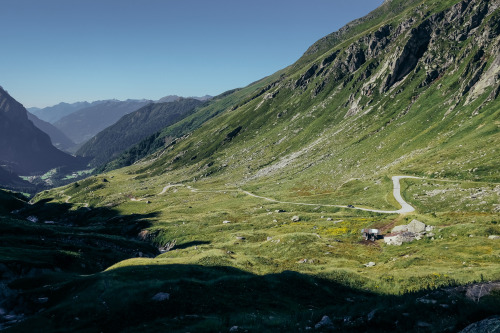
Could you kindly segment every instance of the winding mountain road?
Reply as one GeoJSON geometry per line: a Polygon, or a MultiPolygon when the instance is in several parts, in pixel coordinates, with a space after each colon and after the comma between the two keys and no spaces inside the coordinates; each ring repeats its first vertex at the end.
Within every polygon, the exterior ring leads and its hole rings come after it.
{"type": "MultiPolygon", "coordinates": [[[[381,210],[365,208],[355,207],[351,207],[343,205],[333,205],[325,204],[307,203],[295,202],[281,201],[266,197],[260,196],[245,190],[239,189],[241,192],[253,197],[261,199],[272,202],[287,204],[309,206],[336,207],[340,208],[353,209],[371,212],[389,214],[402,214],[409,213],[415,211],[415,208],[408,203],[402,198],[401,191],[400,180],[405,178],[416,179],[423,179],[423,178],[411,176],[392,176],[393,186],[393,195],[397,202],[401,205],[401,209],[397,210],[381,210]]],[[[219,192],[217,193],[233,191],[231,190],[219,191],[201,191],[190,186],[185,187],[189,189],[193,192],[219,192]]],[[[175,186],[186,186],[181,184],[176,184],[174,185],[168,185],[163,188],[159,195],[163,194],[170,188],[175,186]]]]}

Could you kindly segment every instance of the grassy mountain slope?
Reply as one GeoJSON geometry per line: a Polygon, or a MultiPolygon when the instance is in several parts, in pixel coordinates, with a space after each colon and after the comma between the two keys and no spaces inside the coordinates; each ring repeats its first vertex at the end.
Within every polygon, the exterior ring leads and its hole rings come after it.
{"type": "Polygon", "coordinates": [[[170,146],[175,143],[177,138],[181,138],[198,128],[208,120],[225,111],[234,110],[238,105],[243,104],[261,94],[270,88],[270,84],[280,77],[281,71],[271,76],[267,77],[252,84],[242,89],[236,89],[225,92],[211,99],[207,106],[201,107],[192,114],[178,122],[152,135],[134,146],[120,156],[103,167],[101,171],[108,170],[113,170],[122,167],[128,166],[143,158],[160,150],[166,146],[170,146]]]}
{"type": "Polygon", "coordinates": [[[147,137],[163,128],[176,122],[182,119],[194,111],[194,109],[203,103],[195,99],[180,99],[173,102],[150,104],[138,110],[124,116],[114,124],[100,132],[80,148],[76,154],[85,157],[92,158],[90,162],[92,166],[99,166],[113,159],[122,152],[147,137]]]}
{"type": "MultiPolygon", "coordinates": [[[[75,210],[84,205],[97,212],[109,207],[122,216],[141,214],[149,224],[136,236],[168,251],[154,258],[134,258],[116,263],[104,272],[64,283],[47,283],[55,290],[44,310],[17,327],[27,330],[46,325],[53,332],[62,328],[143,331],[220,331],[229,329],[302,331],[315,328],[324,315],[328,315],[337,331],[459,331],[472,322],[500,313],[498,287],[484,281],[500,281],[500,241],[493,236],[500,234],[499,112],[500,10],[499,1],[386,1],[374,14],[331,38],[321,40],[291,67],[241,90],[219,97],[189,117],[138,145],[132,160],[147,151],[155,151],[133,165],[40,194],[33,200],[41,206],[72,204],[75,210]],[[384,236],[395,226],[406,224],[415,219],[435,228],[419,240],[399,246],[362,240],[360,228],[378,228],[384,236]],[[385,214],[328,206],[333,204],[388,209],[400,208],[392,194],[391,176],[398,174],[416,175],[424,178],[402,180],[401,194],[417,211],[405,214],[385,214]]],[[[28,293],[41,292],[40,285],[28,280],[15,286],[28,293]]],[[[333,328],[317,326],[320,332],[333,328]]]]}

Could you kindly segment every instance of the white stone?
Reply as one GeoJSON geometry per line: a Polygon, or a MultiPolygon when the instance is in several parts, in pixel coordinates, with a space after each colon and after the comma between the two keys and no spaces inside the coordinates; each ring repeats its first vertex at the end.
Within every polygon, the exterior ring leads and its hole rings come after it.
{"type": "Polygon", "coordinates": [[[152,300],[155,301],[162,301],[169,300],[171,294],[167,293],[160,292],[158,293],[152,297],[152,300]]]}

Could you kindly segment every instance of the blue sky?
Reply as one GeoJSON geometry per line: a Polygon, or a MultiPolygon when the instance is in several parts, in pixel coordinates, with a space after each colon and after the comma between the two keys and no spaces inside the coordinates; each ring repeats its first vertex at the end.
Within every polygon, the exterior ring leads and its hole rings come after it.
{"type": "Polygon", "coordinates": [[[380,5],[384,0],[253,0],[249,1],[227,0],[0,0],[0,39],[2,47],[0,54],[0,85],[26,107],[55,105],[60,102],[71,102],[87,100],[142,98],[156,99],[172,94],[187,96],[216,95],[230,89],[244,86],[295,62],[312,43],[356,18],[363,16],[380,5]]]}

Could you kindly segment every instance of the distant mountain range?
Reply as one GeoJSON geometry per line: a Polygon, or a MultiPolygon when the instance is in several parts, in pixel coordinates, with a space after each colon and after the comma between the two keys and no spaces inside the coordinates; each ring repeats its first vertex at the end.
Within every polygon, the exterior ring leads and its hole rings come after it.
{"type": "MultiPolygon", "coordinates": [[[[155,103],[163,103],[176,101],[185,97],[183,97],[176,95],[168,95],[156,101],[155,103]]],[[[213,96],[207,95],[200,97],[186,97],[186,98],[199,100],[200,101],[205,101],[209,100],[214,97],[213,96]]]]}
{"type": "Polygon", "coordinates": [[[123,101],[113,100],[110,100],[81,109],[58,120],[53,124],[77,144],[82,143],[90,139],[102,130],[118,121],[121,117],[142,107],[154,102],[150,100],[129,100],[123,101]]]}
{"type": "Polygon", "coordinates": [[[152,103],[145,106],[138,110],[124,116],[117,122],[113,125],[103,130],[86,143],[77,151],[77,155],[92,158],[91,162],[92,166],[97,166],[107,162],[118,156],[122,152],[143,139],[165,127],[171,125],[187,116],[193,112],[195,108],[203,104],[202,100],[177,98],[175,101],[164,103],[152,103]]]}
{"type": "Polygon", "coordinates": [[[25,108],[0,87],[0,165],[11,172],[19,174],[24,174],[41,173],[57,167],[67,167],[72,168],[81,165],[81,160],[74,157],[59,150],[53,146],[48,135],[34,125],[28,118],[27,112],[25,108]]]}
{"type": "Polygon", "coordinates": [[[66,116],[81,109],[96,105],[101,103],[105,101],[85,102],[65,103],[63,102],[53,106],[43,108],[39,108],[35,107],[27,108],[28,111],[36,116],[40,119],[48,122],[53,124],[53,123],[66,116]]]}
{"type": "MultiPolygon", "coordinates": [[[[50,107],[42,108],[28,108],[30,112],[41,120],[51,123],[73,142],[73,151],[77,150],[79,145],[84,143],[102,130],[112,125],[116,122],[123,116],[131,112],[135,111],[148,104],[153,103],[164,103],[176,101],[184,98],[176,95],[168,95],[156,101],[148,99],[119,101],[114,99],[91,102],[61,103],[50,107]]],[[[206,101],[212,98],[212,96],[206,95],[201,97],[189,97],[193,100],[206,101]]],[[[59,148],[66,149],[70,148],[68,141],[59,148]]],[[[55,140],[59,143],[62,139],[59,135],[55,140]]],[[[48,130],[46,123],[43,127],[48,130]]]]}
{"type": "Polygon", "coordinates": [[[56,127],[50,123],[46,121],[40,119],[35,115],[29,112],[27,114],[29,120],[32,121],[35,126],[50,136],[51,141],[54,146],[61,150],[65,150],[74,146],[76,144],[70,139],[61,131],[56,127]]]}

